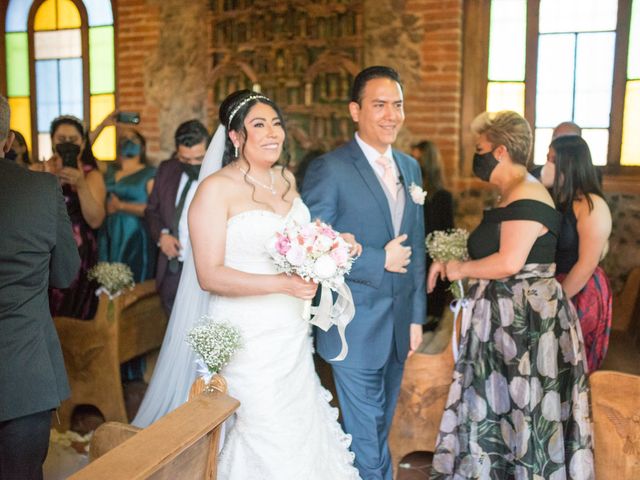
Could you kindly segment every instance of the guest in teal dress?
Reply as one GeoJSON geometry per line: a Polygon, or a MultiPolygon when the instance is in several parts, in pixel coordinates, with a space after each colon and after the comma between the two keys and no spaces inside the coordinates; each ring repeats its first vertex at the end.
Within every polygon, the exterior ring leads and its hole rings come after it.
{"type": "Polygon", "coordinates": [[[135,282],[141,282],[154,277],[155,260],[157,253],[143,219],[144,213],[153,184],[156,168],[146,165],[145,138],[133,128],[121,133],[118,143],[118,156],[115,162],[109,166],[105,175],[105,181],[108,194],[107,201],[107,217],[98,234],[99,261],[120,262],[127,264],[132,270],[135,282]]]}

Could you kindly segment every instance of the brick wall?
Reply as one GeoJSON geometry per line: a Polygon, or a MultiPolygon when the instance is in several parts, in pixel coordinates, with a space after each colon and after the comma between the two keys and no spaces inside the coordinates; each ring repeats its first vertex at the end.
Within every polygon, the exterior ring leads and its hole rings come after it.
{"type": "Polygon", "coordinates": [[[414,140],[428,139],[434,141],[440,149],[445,168],[445,177],[450,179],[458,174],[458,163],[460,148],[460,131],[462,52],[463,4],[462,0],[407,0],[406,9],[414,15],[418,15],[423,33],[420,45],[420,54],[421,58],[418,72],[419,78],[418,87],[407,92],[407,126],[414,140]]]}
{"type": "Polygon", "coordinates": [[[145,88],[146,84],[148,59],[149,52],[157,49],[159,41],[161,27],[159,6],[151,6],[147,0],[121,0],[113,2],[114,14],[116,21],[116,66],[117,88],[117,105],[120,110],[140,112],[141,122],[138,128],[147,140],[147,149],[151,157],[156,156],[159,150],[159,144],[160,132],[158,119],[159,115],[158,107],[148,102],[145,88]]]}

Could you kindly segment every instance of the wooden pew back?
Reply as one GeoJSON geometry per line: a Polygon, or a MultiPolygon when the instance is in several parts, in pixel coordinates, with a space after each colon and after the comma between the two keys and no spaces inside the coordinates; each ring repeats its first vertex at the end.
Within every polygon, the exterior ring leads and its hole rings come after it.
{"type": "Polygon", "coordinates": [[[60,339],[71,389],[71,398],[63,402],[59,410],[60,423],[55,425],[62,431],[68,430],[73,409],[78,405],[87,404],[97,406],[107,421],[127,422],[127,418],[120,374],[120,364],[161,346],[167,323],[167,319],[156,290],[154,280],[150,280],[136,285],[133,289],[112,300],[105,295],[101,295],[94,319],[85,321],[67,317],[55,317],[54,322],[60,339]]]}
{"type": "Polygon", "coordinates": [[[594,426],[595,461],[596,479],[601,480],[611,480],[636,479],[640,478],[640,377],[624,373],[600,370],[590,375],[592,410],[594,426]]]}
{"type": "Polygon", "coordinates": [[[96,433],[104,427],[113,438],[117,435],[126,440],[103,455],[98,457],[87,466],[69,478],[73,480],[131,480],[154,479],[174,479],[181,478],[215,480],[217,454],[216,439],[222,424],[240,406],[238,401],[220,392],[207,390],[159,420],[147,428],[137,431],[131,426],[114,424],[101,426],[96,433]]]}

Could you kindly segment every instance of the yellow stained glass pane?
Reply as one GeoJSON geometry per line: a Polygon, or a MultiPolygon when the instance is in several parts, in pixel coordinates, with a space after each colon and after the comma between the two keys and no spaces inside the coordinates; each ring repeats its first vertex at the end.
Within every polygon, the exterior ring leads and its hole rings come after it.
{"type": "Polygon", "coordinates": [[[640,166],[640,80],[636,80],[627,82],[625,98],[621,155],[621,165],[632,166],[640,166]]]}
{"type": "Polygon", "coordinates": [[[34,21],[34,31],[52,30],[56,30],[57,23],[56,20],[56,4],[55,0],[46,0],[41,4],[36,13],[34,21]]]}
{"type": "Polygon", "coordinates": [[[81,28],[81,18],[78,9],[71,0],[57,0],[57,5],[58,21],[57,25],[59,29],[76,28],[81,28]]]}
{"type": "MultiPolygon", "coordinates": [[[[116,154],[116,134],[115,127],[110,126],[104,129],[94,143],[92,149],[95,157],[99,160],[108,161],[115,160],[116,154]]],[[[90,97],[90,128],[92,130],[109,114],[115,109],[115,96],[112,94],[96,95],[90,97]]]]}
{"type": "Polygon", "coordinates": [[[487,89],[487,111],[493,112],[503,110],[512,110],[524,116],[525,94],[525,86],[524,82],[489,82],[487,89]]]}
{"type": "Polygon", "coordinates": [[[10,128],[19,132],[24,136],[30,155],[30,159],[32,155],[31,120],[30,101],[29,97],[10,97],[8,100],[11,112],[10,119],[10,128]]]}

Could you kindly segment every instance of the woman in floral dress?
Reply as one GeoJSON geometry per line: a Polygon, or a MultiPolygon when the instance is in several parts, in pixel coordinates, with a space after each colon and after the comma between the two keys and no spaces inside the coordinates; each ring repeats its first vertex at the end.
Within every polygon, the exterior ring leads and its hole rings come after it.
{"type": "Polygon", "coordinates": [[[432,479],[503,479],[528,480],[593,479],[592,433],[583,339],[576,313],[554,276],[554,257],[561,218],[545,188],[527,173],[526,165],[531,153],[532,135],[527,121],[515,112],[504,111],[477,117],[471,125],[477,139],[473,170],[478,177],[498,187],[501,195],[498,207],[485,212],[482,222],[470,236],[468,246],[471,260],[463,262],[434,263],[429,273],[429,289],[439,276],[453,280],[471,278],[462,322],[460,350],[442,420],[433,461],[432,479]]]}

